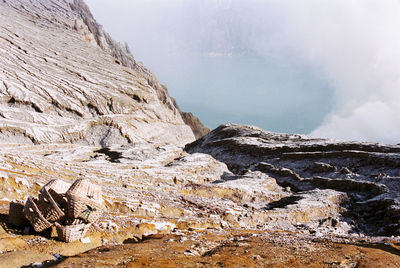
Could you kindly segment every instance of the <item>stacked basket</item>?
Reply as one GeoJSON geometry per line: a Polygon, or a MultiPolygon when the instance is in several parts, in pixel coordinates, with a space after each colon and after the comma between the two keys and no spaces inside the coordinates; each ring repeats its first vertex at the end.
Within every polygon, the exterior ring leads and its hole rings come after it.
{"type": "Polygon", "coordinates": [[[57,227],[57,232],[58,238],[62,241],[68,242],[72,242],[77,240],[85,236],[86,233],[90,227],[90,224],[83,224],[65,225],[61,225],[57,223],[55,223],[56,229],[57,227]]]}
{"type": "MultiPolygon", "coordinates": [[[[23,211],[26,217],[29,221],[36,232],[41,232],[51,227],[55,221],[61,221],[65,220],[66,207],[55,201],[61,199],[71,185],[71,184],[58,179],[54,179],[49,182],[43,186],[39,193],[39,197],[35,198],[29,197],[25,204],[23,211]],[[53,192],[51,195],[49,191],[53,192]]],[[[11,217],[11,210],[10,215],[11,217]]]]}
{"type": "Polygon", "coordinates": [[[51,227],[52,225],[43,215],[41,211],[38,206],[38,200],[30,197],[29,196],[25,204],[23,211],[26,217],[29,221],[33,227],[36,232],[41,232],[51,227]]]}
{"type": "Polygon", "coordinates": [[[75,181],[66,193],[66,197],[68,201],[68,219],[65,226],[57,225],[57,230],[59,238],[64,241],[69,242],[83,237],[91,226],[93,224],[99,219],[103,212],[104,208],[102,195],[100,187],[91,183],[88,179],[82,179],[75,181]]]}
{"type": "Polygon", "coordinates": [[[65,220],[67,208],[66,192],[72,184],[65,182],[61,180],[52,180],[42,188],[39,193],[39,206],[44,217],[50,222],[61,222],[65,220]]]}
{"type": "MultiPolygon", "coordinates": [[[[29,221],[36,232],[41,232],[46,230],[53,226],[56,226],[58,238],[63,241],[70,242],[77,240],[83,237],[91,226],[99,219],[102,214],[104,209],[102,196],[100,187],[91,183],[86,179],[80,179],[75,181],[72,185],[61,180],[53,180],[48,183],[40,190],[38,198],[29,197],[24,206],[22,212],[29,221]]],[[[14,202],[10,205],[9,222],[18,223],[18,219],[22,217],[16,213],[22,214],[18,204],[14,202]]]]}
{"type": "Polygon", "coordinates": [[[97,221],[101,215],[103,210],[103,201],[100,187],[92,184],[89,180],[85,179],[81,179],[74,182],[67,192],[66,194],[68,202],[68,219],[78,219],[82,220],[87,223],[93,223],[97,221]]]}

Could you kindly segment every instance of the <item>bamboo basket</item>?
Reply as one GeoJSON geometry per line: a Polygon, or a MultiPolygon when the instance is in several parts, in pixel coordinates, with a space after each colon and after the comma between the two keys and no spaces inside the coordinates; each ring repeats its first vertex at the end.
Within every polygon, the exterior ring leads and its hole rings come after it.
{"type": "MultiPolygon", "coordinates": [[[[53,197],[45,187],[43,188],[42,188],[39,195],[39,199],[38,206],[41,211],[44,218],[50,222],[55,222],[57,221],[62,222],[65,218],[66,215],[59,204],[57,204],[53,197]]],[[[53,195],[57,195],[57,193],[53,191],[53,195]]]]}
{"type": "Polygon", "coordinates": [[[61,195],[65,194],[67,192],[71,185],[71,183],[58,179],[52,179],[54,180],[50,180],[47,184],[44,185],[40,191],[41,192],[45,189],[49,191],[51,189],[58,194],[61,195]]]}
{"type": "Polygon", "coordinates": [[[103,199],[101,193],[101,187],[93,184],[87,179],[81,179],[74,182],[70,188],[66,193],[68,201],[68,219],[75,219],[79,218],[82,219],[87,223],[94,223],[99,219],[103,212],[104,208],[103,199]]]}
{"type": "Polygon", "coordinates": [[[52,188],[48,189],[49,194],[50,194],[59,207],[62,209],[65,214],[67,214],[68,205],[68,201],[66,195],[66,193],[60,194],[56,192],[52,189],[50,189],[52,188]]]}
{"type": "Polygon", "coordinates": [[[48,191],[51,196],[57,204],[63,211],[66,215],[66,213],[68,206],[66,195],[66,193],[72,184],[59,179],[53,179],[43,186],[39,194],[40,194],[46,190],[48,191]]]}
{"type": "Polygon", "coordinates": [[[24,226],[27,222],[27,220],[23,212],[24,206],[24,204],[19,202],[14,202],[14,201],[10,203],[9,208],[8,223],[15,226],[24,226]]]}
{"type": "Polygon", "coordinates": [[[59,239],[62,241],[67,242],[72,242],[78,240],[83,237],[85,236],[91,225],[92,224],[85,224],[69,225],[63,226],[57,223],[56,224],[57,234],[59,239]]]}
{"type": "Polygon", "coordinates": [[[24,207],[23,212],[33,227],[36,232],[41,232],[51,227],[52,225],[50,222],[45,219],[35,203],[35,200],[30,197],[28,197],[24,207]]]}

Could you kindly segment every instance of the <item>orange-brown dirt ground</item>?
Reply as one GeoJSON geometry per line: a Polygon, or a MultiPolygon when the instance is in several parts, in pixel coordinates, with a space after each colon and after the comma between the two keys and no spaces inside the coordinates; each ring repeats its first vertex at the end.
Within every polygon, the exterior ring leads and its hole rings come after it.
{"type": "Polygon", "coordinates": [[[131,243],[127,240],[124,245],[105,246],[89,251],[83,254],[65,259],[58,263],[55,267],[108,267],[112,266],[129,267],[254,267],[400,267],[400,245],[392,244],[361,244],[353,245],[324,242],[302,241],[291,240],[290,234],[262,234],[256,237],[249,233],[238,232],[234,234],[229,232],[224,233],[202,232],[196,239],[189,239],[182,242],[182,235],[152,235],[137,243],[131,243]],[[212,243],[214,242],[220,245],[204,252],[196,250],[202,243],[212,243]],[[277,242],[277,238],[281,238],[283,242],[277,242]]]}

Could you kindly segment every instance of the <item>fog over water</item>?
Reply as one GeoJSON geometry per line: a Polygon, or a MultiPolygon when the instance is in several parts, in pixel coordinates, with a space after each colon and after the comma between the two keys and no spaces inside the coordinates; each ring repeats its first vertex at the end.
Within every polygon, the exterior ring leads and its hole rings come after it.
{"type": "Polygon", "coordinates": [[[128,43],[136,59],[145,63],[169,89],[171,95],[176,98],[182,110],[194,112],[210,129],[226,122],[257,125],[265,130],[298,133],[310,133],[315,136],[354,140],[376,141],[388,143],[400,143],[400,74],[400,0],[304,0],[300,1],[278,0],[86,0],[96,18],[113,37],[119,41],[128,43]]]}

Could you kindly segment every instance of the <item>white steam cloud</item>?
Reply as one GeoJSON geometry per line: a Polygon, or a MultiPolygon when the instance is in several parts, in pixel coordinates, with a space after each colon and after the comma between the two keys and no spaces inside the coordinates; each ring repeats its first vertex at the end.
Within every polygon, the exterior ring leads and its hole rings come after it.
{"type": "Polygon", "coordinates": [[[111,33],[118,39],[128,41],[136,55],[147,55],[146,62],[153,60],[162,60],[162,55],[187,51],[195,53],[256,53],[269,56],[278,53],[293,55],[313,65],[325,75],[334,91],[334,104],[332,110],[322,123],[310,134],[320,137],[327,137],[350,140],[377,141],[387,143],[400,143],[400,53],[400,0],[304,0],[300,1],[288,0],[118,0],[87,0],[95,15],[106,26],[106,30],[112,28],[110,19],[118,24],[111,33]],[[100,11],[102,5],[105,12],[100,11]]]}
{"type": "Polygon", "coordinates": [[[282,7],[285,11],[287,23],[287,36],[305,58],[322,67],[325,73],[332,83],[334,90],[334,106],[333,110],[320,126],[311,133],[315,136],[325,136],[342,139],[351,140],[379,141],[389,143],[400,143],[400,67],[400,2],[396,0],[339,0],[333,1],[323,0],[311,1],[292,1],[282,7]]]}

